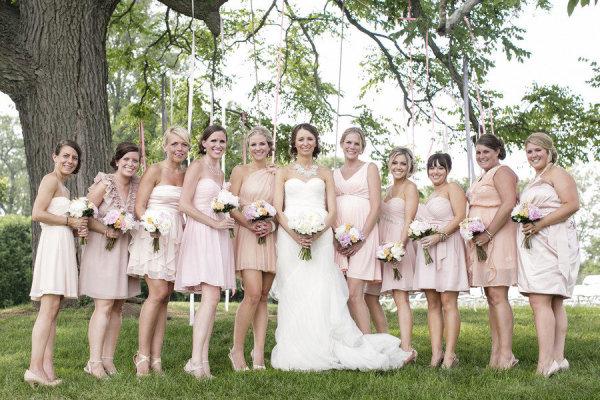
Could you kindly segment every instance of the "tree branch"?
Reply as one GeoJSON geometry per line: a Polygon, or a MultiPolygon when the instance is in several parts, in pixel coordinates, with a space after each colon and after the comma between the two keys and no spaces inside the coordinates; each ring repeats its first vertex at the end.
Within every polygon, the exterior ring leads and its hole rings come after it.
{"type": "MultiPolygon", "coordinates": [[[[455,27],[457,25],[462,21],[463,17],[467,15],[475,6],[482,2],[482,0],[467,0],[458,8],[445,20],[445,24],[442,25],[443,22],[441,18],[440,19],[440,24],[437,31],[440,35],[444,35],[448,36],[455,27]]],[[[445,11],[446,3],[447,2],[443,1],[440,4],[440,16],[442,15],[442,5],[444,8],[444,17],[446,13],[445,11]]]]}
{"type": "Polygon", "coordinates": [[[236,44],[246,42],[248,41],[256,35],[265,24],[269,15],[272,10],[276,5],[277,0],[273,0],[270,6],[263,15],[260,20],[258,24],[251,33],[250,33],[243,39],[234,41],[231,46],[235,45],[236,44]]]}
{"type": "MultiPolygon", "coordinates": [[[[213,35],[218,36],[220,32],[221,26],[219,10],[220,6],[224,4],[228,0],[193,0],[194,6],[194,13],[193,17],[204,21],[213,35]]],[[[192,8],[190,0],[159,0],[159,1],[175,11],[182,14],[192,17],[192,8]]]]}

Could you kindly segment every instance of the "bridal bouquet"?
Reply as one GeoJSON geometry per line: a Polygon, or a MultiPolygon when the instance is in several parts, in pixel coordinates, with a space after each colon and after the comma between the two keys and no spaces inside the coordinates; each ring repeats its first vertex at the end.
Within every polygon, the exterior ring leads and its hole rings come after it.
{"type": "MultiPolygon", "coordinates": [[[[276,209],[272,205],[267,202],[263,200],[259,200],[250,204],[245,207],[243,213],[245,217],[248,221],[254,222],[264,220],[272,219],[276,214],[276,209]]],[[[265,244],[267,239],[263,236],[258,238],[258,244],[265,244]]]]}
{"type": "MultiPolygon", "coordinates": [[[[520,203],[512,210],[511,215],[511,219],[515,222],[523,224],[531,223],[540,220],[542,216],[541,210],[536,206],[527,202],[523,202],[525,203],[520,203]]],[[[529,234],[524,237],[523,244],[524,248],[529,249],[531,248],[531,234],[529,234]]]]}
{"type": "MultiPolygon", "coordinates": [[[[150,210],[146,210],[140,222],[144,229],[150,233],[154,233],[157,232],[160,236],[168,233],[171,227],[171,222],[167,215],[162,212],[158,211],[150,210]]],[[[159,236],[155,236],[157,237],[153,237],[153,248],[154,252],[158,252],[160,248],[159,236]]]]}
{"type": "MultiPolygon", "coordinates": [[[[239,208],[239,198],[227,190],[224,189],[219,192],[219,194],[212,200],[211,205],[212,210],[216,213],[227,213],[234,209],[239,208]]],[[[233,229],[229,228],[229,234],[230,238],[234,238],[235,236],[233,229]]]]}
{"type": "Polygon", "coordinates": [[[395,280],[399,280],[402,277],[399,271],[397,263],[400,261],[405,254],[405,250],[403,244],[400,242],[389,242],[381,245],[377,247],[376,254],[376,258],[386,263],[389,263],[391,268],[393,269],[394,277],[395,280]]]}
{"type": "MultiPolygon", "coordinates": [[[[115,230],[120,230],[123,234],[135,227],[135,221],[133,215],[124,211],[121,211],[113,209],[108,212],[104,217],[102,221],[105,225],[115,230]]],[[[116,242],[117,238],[113,238],[107,237],[105,249],[109,251],[113,249],[116,242]]]]}
{"type": "MultiPolygon", "coordinates": [[[[81,197],[70,201],[68,212],[71,217],[79,218],[86,217],[96,217],[98,213],[98,210],[94,203],[90,201],[85,197],[81,197]]],[[[87,239],[84,237],[80,237],[80,244],[83,245],[87,244],[87,239]]]]}
{"type": "Polygon", "coordinates": [[[355,227],[351,224],[342,224],[335,229],[334,235],[336,240],[338,241],[342,248],[346,248],[361,241],[365,239],[363,234],[361,230],[355,227]]]}
{"type": "MultiPolygon", "coordinates": [[[[433,234],[437,232],[434,226],[426,222],[422,221],[414,220],[409,226],[409,237],[413,240],[418,240],[433,234]]],[[[428,249],[423,247],[424,256],[426,265],[433,263],[433,261],[429,252],[428,249]]]]}
{"type": "MultiPolygon", "coordinates": [[[[472,240],[475,234],[481,233],[485,231],[485,226],[479,217],[465,218],[460,224],[460,233],[464,240],[467,241],[472,240]]],[[[487,255],[485,251],[482,246],[476,245],[476,250],[478,261],[483,261],[487,260],[487,255]]]]}
{"type": "MultiPolygon", "coordinates": [[[[295,215],[290,216],[288,220],[288,226],[297,233],[301,235],[311,236],[325,229],[325,225],[324,218],[321,214],[311,210],[306,211],[295,215]]],[[[308,261],[312,259],[311,249],[310,247],[306,248],[302,247],[300,250],[298,255],[301,260],[308,261]]]]}

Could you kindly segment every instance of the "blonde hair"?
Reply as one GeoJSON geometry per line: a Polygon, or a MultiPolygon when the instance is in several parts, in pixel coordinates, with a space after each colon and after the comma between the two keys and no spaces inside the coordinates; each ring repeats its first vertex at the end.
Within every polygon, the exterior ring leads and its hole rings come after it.
{"type": "Polygon", "coordinates": [[[557,150],[555,146],[552,138],[547,134],[543,132],[536,132],[527,137],[525,141],[525,146],[530,143],[534,145],[539,146],[548,151],[550,158],[550,162],[556,163],[558,156],[557,150]]]}
{"type": "Polygon", "coordinates": [[[168,141],[168,137],[171,135],[176,135],[186,143],[189,145],[190,143],[190,137],[189,132],[185,128],[178,126],[174,126],[167,128],[164,133],[162,143],[163,148],[166,147],[168,141]]]}
{"type": "Polygon", "coordinates": [[[246,144],[249,145],[249,139],[254,136],[259,135],[264,136],[270,149],[269,156],[273,150],[274,142],[273,137],[270,131],[266,127],[258,125],[251,128],[247,134],[245,140],[246,144]]]}
{"type": "Polygon", "coordinates": [[[340,141],[340,145],[342,145],[344,141],[349,134],[355,134],[359,135],[361,143],[361,150],[365,150],[364,149],[366,145],[366,140],[364,132],[361,128],[357,127],[349,127],[342,133],[340,141]]]}
{"type": "Polygon", "coordinates": [[[404,155],[406,159],[408,167],[407,177],[411,176],[414,172],[415,168],[414,158],[413,154],[411,150],[405,147],[395,147],[390,153],[388,157],[388,168],[391,168],[391,163],[397,156],[404,155]]]}

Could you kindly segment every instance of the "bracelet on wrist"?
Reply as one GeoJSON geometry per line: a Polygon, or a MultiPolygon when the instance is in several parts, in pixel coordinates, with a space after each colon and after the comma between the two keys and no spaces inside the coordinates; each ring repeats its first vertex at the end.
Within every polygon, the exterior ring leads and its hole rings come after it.
{"type": "Polygon", "coordinates": [[[439,236],[440,234],[440,239],[442,242],[447,241],[445,240],[449,237],[448,236],[445,232],[438,232],[439,236]]]}
{"type": "Polygon", "coordinates": [[[488,236],[490,241],[492,240],[494,235],[492,235],[486,228],[484,231],[488,236]]]}

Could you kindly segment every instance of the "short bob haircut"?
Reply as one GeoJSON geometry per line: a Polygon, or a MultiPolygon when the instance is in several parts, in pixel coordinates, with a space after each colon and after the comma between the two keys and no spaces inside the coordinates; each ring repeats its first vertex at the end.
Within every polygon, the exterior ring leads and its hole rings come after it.
{"type": "Polygon", "coordinates": [[[405,147],[396,147],[389,153],[388,158],[388,167],[391,167],[391,162],[398,156],[403,155],[406,157],[408,168],[407,177],[411,176],[414,172],[415,168],[414,156],[411,150],[405,147]]]}
{"type": "Polygon", "coordinates": [[[162,143],[163,148],[167,146],[168,137],[171,135],[175,135],[182,139],[189,147],[190,141],[190,136],[189,132],[185,128],[178,126],[173,126],[168,128],[164,131],[162,143]]]}
{"type": "Polygon", "coordinates": [[[440,166],[450,173],[452,167],[452,163],[450,155],[446,153],[441,152],[437,152],[430,156],[427,161],[427,170],[435,166],[440,166]]]}
{"type": "Polygon", "coordinates": [[[504,143],[501,139],[494,135],[490,134],[482,134],[476,142],[475,145],[482,145],[491,149],[495,151],[499,150],[498,158],[501,160],[504,160],[506,156],[506,152],[505,148],[504,143]]]}
{"type": "Polygon", "coordinates": [[[82,151],[80,147],[77,142],[67,139],[63,140],[59,141],[55,147],[53,155],[57,156],[59,155],[63,147],[67,146],[72,148],[76,151],[78,158],[78,162],[72,174],[77,174],[79,171],[82,164],[82,151]]]}
{"type": "Polygon", "coordinates": [[[320,146],[319,135],[317,128],[312,125],[308,123],[302,123],[295,126],[292,131],[290,142],[290,148],[289,152],[291,156],[295,158],[299,152],[295,146],[295,142],[297,134],[301,130],[305,130],[311,133],[315,137],[316,143],[315,149],[313,151],[312,157],[315,158],[317,157],[321,150],[320,146]]]}
{"type": "Polygon", "coordinates": [[[227,134],[226,129],[219,125],[208,125],[204,130],[200,139],[198,143],[198,149],[199,154],[204,155],[206,154],[206,149],[202,144],[202,142],[207,140],[213,133],[221,131],[225,134],[226,139],[227,141],[227,134]]]}
{"type": "Polygon", "coordinates": [[[126,154],[130,152],[137,152],[141,157],[141,153],[139,148],[136,144],[129,142],[122,142],[117,145],[115,153],[110,162],[110,166],[115,170],[117,170],[117,166],[116,163],[126,154]]]}

